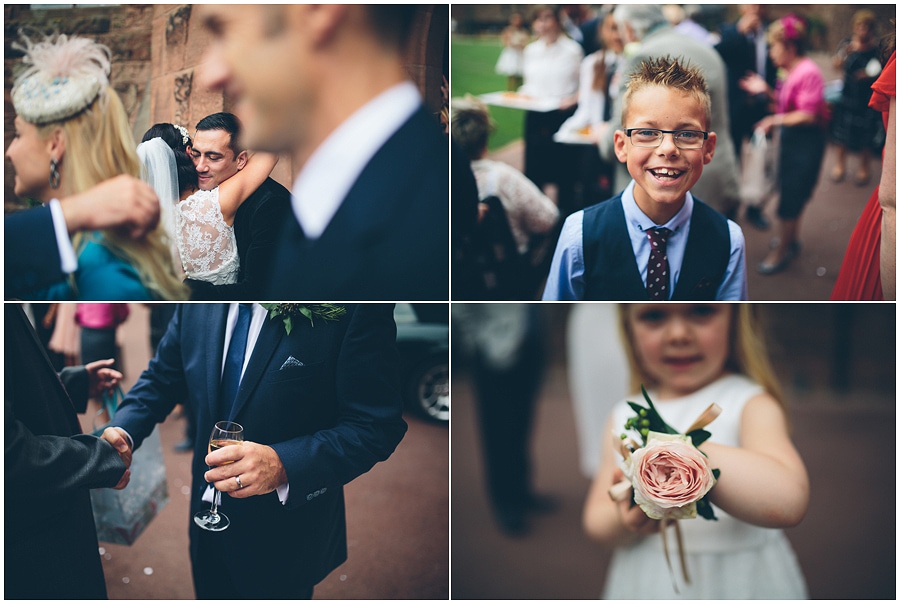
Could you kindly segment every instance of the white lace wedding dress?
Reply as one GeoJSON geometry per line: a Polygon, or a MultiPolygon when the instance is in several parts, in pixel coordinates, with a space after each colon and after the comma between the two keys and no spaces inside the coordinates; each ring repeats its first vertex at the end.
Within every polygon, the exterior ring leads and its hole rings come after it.
{"type": "Polygon", "coordinates": [[[185,273],[188,278],[207,282],[217,285],[233,284],[237,282],[239,267],[239,259],[233,227],[225,223],[218,200],[218,188],[209,191],[199,190],[177,204],[175,216],[178,249],[185,273]]]}

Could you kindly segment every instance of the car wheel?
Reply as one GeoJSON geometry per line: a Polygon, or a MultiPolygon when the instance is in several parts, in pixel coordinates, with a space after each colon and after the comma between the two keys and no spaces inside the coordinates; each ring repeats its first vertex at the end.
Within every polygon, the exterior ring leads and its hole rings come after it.
{"type": "Polygon", "coordinates": [[[412,408],[418,413],[429,419],[439,422],[448,422],[450,409],[449,380],[449,364],[445,358],[433,357],[421,363],[414,368],[407,383],[407,399],[412,408]]]}

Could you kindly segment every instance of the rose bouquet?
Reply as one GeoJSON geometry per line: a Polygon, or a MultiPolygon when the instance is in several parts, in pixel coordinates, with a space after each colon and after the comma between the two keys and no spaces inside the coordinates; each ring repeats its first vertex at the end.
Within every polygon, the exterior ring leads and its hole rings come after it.
{"type": "Polygon", "coordinates": [[[637,415],[626,421],[625,430],[634,432],[641,444],[625,433],[613,435],[623,460],[620,466],[626,479],[610,488],[610,496],[616,501],[622,501],[631,494],[632,505],[638,505],[648,517],[662,521],[661,531],[667,562],[669,561],[666,539],[666,528],[669,523],[674,524],[684,577],[689,582],[684,556],[680,530],[676,521],[700,516],[709,520],[716,520],[712,506],[708,500],[709,493],[719,476],[719,470],[710,467],[706,455],[697,448],[712,435],[703,428],[719,415],[721,408],[713,402],[683,435],[667,424],[662,418],[644,388],[642,392],[648,406],[644,407],[632,402],[627,403],[637,415]]]}

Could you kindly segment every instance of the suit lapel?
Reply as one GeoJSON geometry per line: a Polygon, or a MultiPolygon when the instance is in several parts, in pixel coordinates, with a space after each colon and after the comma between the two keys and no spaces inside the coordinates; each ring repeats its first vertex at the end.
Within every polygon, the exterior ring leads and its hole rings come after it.
{"type": "Polygon", "coordinates": [[[237,418],[251,396],[268,367],[274,353],[285,333],[284,325],[282,321],[267,318],[261,329],[257,340],[252,351],[251,356],[243,375],[234,405],[233,417],[237,418]]]}
{"type": "Polygon", "coordinates": [[[203,350],[206,356],[205,363],[206,385],[207,404],[210,416],[214,422],[224,418],[218,417],[220,413],[218,408],[221,383],[222,363],[225,352],[224,347],[225,331],[229,306],[228,304],[209,305],[209,316],[206,325],[197,325],[198,329],[206,329],[207,336],[206,345],[203,350]]]}

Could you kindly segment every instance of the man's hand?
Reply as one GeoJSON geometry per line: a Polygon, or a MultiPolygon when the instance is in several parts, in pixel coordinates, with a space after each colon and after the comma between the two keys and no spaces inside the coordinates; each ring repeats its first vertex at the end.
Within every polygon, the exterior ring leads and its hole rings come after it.
{"type": "Polygon", "coordinates": [[[132,461],[132,453],[131,446],[124,430],[116,427],[109,427],[104,430],[101,438],[111,444],[119,454],[121,459],[125,463],[127,468],[130,468],[132,461]]]}
{"type": "Polygon", "coordinates": [[[109,179],[81,193],[64,198],[60,202],[68,231],[70,235],[82,230],[117,229],[133,239],[141,238],[157,226],[160,214],[159,200],[151,187],[139,179],[124,174],[109,179]]]}
{"type": "Polygon", "coordinates": [[[275,451],[271,447],[252,442],[246,441],[241,445],[233,445],[224,447],[207,455],[205,459],[207,465],[213,468],[205,473],[205,480],[213,484],[218,491],[227,493],[233,497],[242,498],[269,493],[273,491],[279,486],[287,483],[287,476],[283,464],[275,451]],[[240,484],[236,478],[240,476],[240,484]]]}
{"type": "Polygon", "coordinates": [[[88,371],[89,377],[89,398],[97,398],[105,392],[111,394],[113,390],[119,383],[123,376],[119,371],[111,368],[114,363],[114,359],[105,359],[86,364],[84,368],[88,371]]]}

